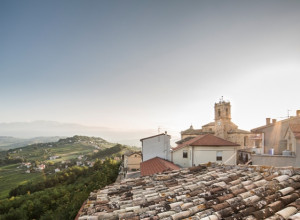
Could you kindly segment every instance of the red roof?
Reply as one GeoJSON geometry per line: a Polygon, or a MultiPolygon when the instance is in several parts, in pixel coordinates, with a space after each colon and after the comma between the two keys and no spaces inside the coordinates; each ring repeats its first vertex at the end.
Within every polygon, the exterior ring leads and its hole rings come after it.
{"type": "Polygon", "coordinates": [[[141,176],[154,175],[152,174],[161,173],[166,171],[175,170],[179,170],[180,168],[176,165],[171,162],[158,157],[154,157],[156,158],[153,158],[143,162],[140,164],[141,176]]]}
{"type": "Polygon", "coordinates": [[[207,135],[200,135],[179,145],[177,147],[173,148],[173,152],[174,151],[178,150],[186,146],[240,146],[240,145],[226,140],[215,136],[210,134],[205,134],[207,135]]]}

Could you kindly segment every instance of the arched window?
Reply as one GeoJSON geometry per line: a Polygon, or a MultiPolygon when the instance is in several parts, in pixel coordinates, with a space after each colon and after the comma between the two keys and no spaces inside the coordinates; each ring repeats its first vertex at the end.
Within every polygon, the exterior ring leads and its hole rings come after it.
{"type": "Polygon", "coordinates": [[[219,108],[218,110],[218,116],[220,117],[221,116],[221,112],[219,108]]]}

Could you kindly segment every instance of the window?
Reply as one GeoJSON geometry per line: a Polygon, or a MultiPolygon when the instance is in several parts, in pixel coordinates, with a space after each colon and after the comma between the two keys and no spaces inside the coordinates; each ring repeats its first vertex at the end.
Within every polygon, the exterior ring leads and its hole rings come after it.
{"type": "Polygon", "coordinates": [[[248,144],[248,136],[244,136],[244,146],[247,146],[248,144]]]}
{"type": "Polygon", "coordinates": [[[185,149],[183,152],[183,158],[188,158],[188,153],[185,149]]]}
{"type": "Polygon", "coordinates": [[[228,108],[226,108],[226,116],[228,116],[228,108]]]}
{"type": "Polygon", "coordinates": [[[218,161],[222,161],[222,151],[217,151],[216,154],[216,160],[218,161]]]}
{"type": "Polygon", "coordinates": [[[218,116],[220,117],[221,116],[221,112],[219,108],[218,110],[218,116]]]}

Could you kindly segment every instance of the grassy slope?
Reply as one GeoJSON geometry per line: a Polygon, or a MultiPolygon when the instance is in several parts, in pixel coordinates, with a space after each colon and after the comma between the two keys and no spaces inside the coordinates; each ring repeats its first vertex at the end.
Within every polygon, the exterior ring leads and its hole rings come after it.
{"type": "Polygon", "coordinates": [[[91,153],[95,150],[95,146],[97,146],[101,149],[110,148],[116,144],[109,143],[101,139],[99,140],[96,138],[88,138],[76,136],[77,137],[64,139],[58,142],[52,143],[36,144],[30,145],[26,147],[15,149],[11,152],[15,151],[18,153],[12,153],[9,155],[13,158],[21,157],[25,158],[29,161],[37,160],[47,162],[50,156],[60,156],[60,158],[53,161],[55,162],[77,158],[80,155],[85,155],[91,153]],[[22,151],[19,150],[22,149],[22,151]]]}
{"type": "MultiPolygon", "coordinates": [[[[31,145],[17,149],[12,150],[18,153],[11,153],[10,156],[14,158],[19,157],[25,158],[29,161],[33,161],[37,160],[41,163],[45,163],[49,162],[49,157],[55,155],[61,157],[51,162],[57,163],[64,160],[68,160],[76,158],[80,155],[85,155],[92,154],[95,149],[95,146],[97,146],[101,149],[108,149],[104,152],[100,151],[96,154],[98,158],[104,158],[112,154],[123,151],[117,147],[112,147],[116,145],[108,142],[107,142],[102,139],[98,140],[96,137],[95,139],[86,137],[75,137],[71,138],[68,138],[58,142],[52,143],[37,144],[31,145]]],[[[39,172],[27,174],[24,173],[26,169],[17,169],[18,164],[11,164],[13,165],[0,166],[0,199],[5,198],[8,194],[11,189],[21,184],[23,184],[29,181],[34,181],[43,178],[43,173],[39,172]]],[[[4,158],[7,152],[0,152],[0,157],[4,158]]]]}
{"type": "Polygon", "coordinates": [[[1,166],[0,169],[0,199],[2,199],[6,197],[11,189],[17,187],[18,185],[27,183],[29,181],[37,181],[42,179],[43,178],[43,174],[39,172],[35,173],[26,174],[24,173],[24,169],[17,169],[18,164],[11,164],[13,165],[1,166]]]}

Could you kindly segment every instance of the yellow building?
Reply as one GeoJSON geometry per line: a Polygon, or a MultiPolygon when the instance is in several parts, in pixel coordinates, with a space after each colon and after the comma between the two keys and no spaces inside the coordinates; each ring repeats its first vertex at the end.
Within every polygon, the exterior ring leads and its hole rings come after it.
{"type": "Polygon", "coordinates": [[[124,155],[124,168],[128,171],[135,171],[140,170],[140,164],[142,161],[142,159],[141,152],[134,152],[127,155],[124,155]]]}

